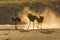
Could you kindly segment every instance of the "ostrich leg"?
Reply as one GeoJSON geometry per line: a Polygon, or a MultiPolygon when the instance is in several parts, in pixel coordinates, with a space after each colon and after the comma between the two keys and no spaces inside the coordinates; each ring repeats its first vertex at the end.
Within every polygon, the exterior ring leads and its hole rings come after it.
{"type": "Polygon", "coordinates": [[[31,21],[29,21],[29,24],[27,30],[28,30],[31,24],[31,21]]]}
{"type": "Polygon", "coordinates": [[[37,27],[38,29],[39,27],[39,22],[37,27]]]}
{"type": "Polygon", "coordinates": [[[41,26],[41,31],[42,29],[42,23],[40,24],[41,26]]]}
{"type": "Polygon", "coordinates": [[[17,31],[17,22],[15,22],[15,28],[17,31]]]}
{"type": "Polygon", "coordinates": [[[33,31],[34,29],[34,21],[33,23],[33,31]]]}

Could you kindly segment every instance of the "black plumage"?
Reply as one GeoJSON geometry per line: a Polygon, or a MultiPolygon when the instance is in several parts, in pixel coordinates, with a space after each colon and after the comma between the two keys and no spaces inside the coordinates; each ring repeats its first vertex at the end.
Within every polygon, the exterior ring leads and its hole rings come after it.
{"type": "Polygon", "coordinates": [[[18,17],[12,17],[12,20],[15,22],[20,22],[22,20],[18,17]]]}
{"type": "Polygon", "coordinates": [[[42,23],[44,19],[43,15],[42,17],[41,15],[40,17],[36,19],[38,23],[42,23]]]}
{"type": "Polygon", "coordinates": [[[31,14],[27,14],[29,15],[27,16],[31,22],[35,22],[34,21],[37,17],[31,14]]]}

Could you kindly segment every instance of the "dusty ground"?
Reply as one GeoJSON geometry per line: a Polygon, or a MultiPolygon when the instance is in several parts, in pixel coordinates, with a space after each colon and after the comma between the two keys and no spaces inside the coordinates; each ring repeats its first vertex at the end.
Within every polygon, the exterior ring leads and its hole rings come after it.
{"type": "Polygon", "coordinates": [[[0,40],[60,40],[60,30],[47,30],[49,31],[45,30],[44,32],[40,30],[27,31],[23,32],[25,31],[17,30],[0,30],[0,40]]]}

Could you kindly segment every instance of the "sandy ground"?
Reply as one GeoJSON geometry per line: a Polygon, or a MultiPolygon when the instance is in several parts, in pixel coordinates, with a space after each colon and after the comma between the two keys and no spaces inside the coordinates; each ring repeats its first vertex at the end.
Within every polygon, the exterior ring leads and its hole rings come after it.
{"type": "Polygon", "coordinates": [[[16,30],[4,31],[0,30],[0,40],[60,40],[60,32],[57,33],[55,32],[51,34],[50,34],[46,33],[48,34],[44,33],[43,33],[36,31],[25,32],[21,32],[16,30]]]}
{"type": "Polygon", "coordinates": [[[14,30],[0,30],[0,40],[60,40],[60,29],[58,30],[59,29],[53,30],[41,30],[43,31],[39,30],[32,30],[28,31],[24,30],[26,31],[22,30],[18,30],[12,29],[14,30]]]}

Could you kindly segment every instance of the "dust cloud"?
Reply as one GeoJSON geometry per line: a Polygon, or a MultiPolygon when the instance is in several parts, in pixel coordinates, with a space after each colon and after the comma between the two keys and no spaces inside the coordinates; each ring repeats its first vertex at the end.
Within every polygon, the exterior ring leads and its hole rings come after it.
{"type": "MultiPolygon", "coordinates": [[[[59,23],[60,25],[60,20],[59,22],[60,18],[56,16],[56,13],[59,13],[55,11],[50,8],[46,7],[45,7],[43,12],[39,13],[41,12],[35,12],[34,10],[32,11],[28,8],[30,7],[25,7],[23,11],[22,12],[22,20],[26,22],[26,27],[23,28],[26,29],[27,28],[29,24],[29,20],[27,16],[30,11],[32,13],[30,14],[37,16],[37,17],[42,16],[44,17],[44,19],[42,23],[42,26],[40,23],[39,28],[37,28],[38,24],[38,22],[37,21],[33,22],[36,23],[34,25],[35,29],[41,29],[41,27],[44,29],[59,29],[60,27],[59,23]]],[[[32,22],[29,29],[33,29],[33,25],[32,22]]]]}

